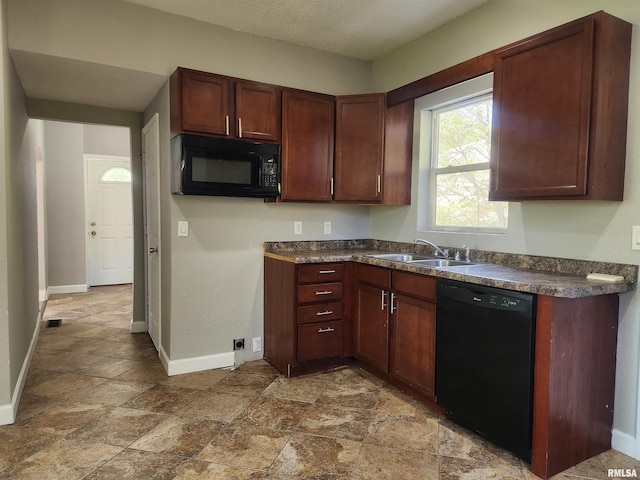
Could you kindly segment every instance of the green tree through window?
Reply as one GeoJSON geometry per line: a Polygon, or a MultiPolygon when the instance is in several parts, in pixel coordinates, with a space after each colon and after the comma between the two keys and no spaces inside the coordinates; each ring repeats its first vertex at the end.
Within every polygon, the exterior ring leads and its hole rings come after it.
{"type": "Polygon", "coordinates": [[[508,202],[488,202],[490,183],[489,161],[491,138],[492,95],[488,94],[454,103],[431,110],[432,117],[431,168],[430,172],[431,228],[450,230],[503,230],[507,228],[508,214],[508,202]]]}

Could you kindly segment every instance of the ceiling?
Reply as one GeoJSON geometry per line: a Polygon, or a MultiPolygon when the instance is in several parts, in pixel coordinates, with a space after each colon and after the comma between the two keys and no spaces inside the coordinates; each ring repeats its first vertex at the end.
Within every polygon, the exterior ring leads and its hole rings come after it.
{"type": "MultiPolygon", "coordinates": [[[[379,58],[402,45],[479,6],[488,0],[211,0],[124,0],[127,2],[223,27],[264,37],[268,37],[345,56],[367,60],[379,58]]],[[[11,55],[28,98],[50,100],[142,112],[166,80],[162,75],[11,48],[11,55]]]]}
{"type": "Polygon", "coordinates": [[[281,40],[296,44],[360,59],[371,60],[381,57],[400,46],[477,7],[488,0],[263,0],[126,0],[126,1],[239,31],[281,40]]]}

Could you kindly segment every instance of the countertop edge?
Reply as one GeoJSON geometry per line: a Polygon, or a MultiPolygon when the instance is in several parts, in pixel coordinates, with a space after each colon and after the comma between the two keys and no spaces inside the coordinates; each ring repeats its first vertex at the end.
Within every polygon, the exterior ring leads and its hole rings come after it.
{"type": "Polygon", "coordinates": [[[328,250],[310,251],[265,251],[263,256],[297,264],[306,264],[336,262],[354,262],[436,277],[466,282],[491,287],[562,298],[577,298],[629,292],[636,289],[636,284],[628,281],[611,282],[588,280],[584,277],[575,275],[516,268],[486,263],[477,263],[472,266],[435,268],[374,258],[366,256],[380,252],[372,249],[354,251],[346,249],[335,251],[328,250]]]}

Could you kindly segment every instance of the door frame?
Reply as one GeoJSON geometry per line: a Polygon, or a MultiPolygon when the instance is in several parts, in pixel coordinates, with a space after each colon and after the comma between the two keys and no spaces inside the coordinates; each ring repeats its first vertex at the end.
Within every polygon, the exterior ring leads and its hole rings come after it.
{"type": "MultiPolygon", "coordinates": [[[[85,284],[90,289],[90,270],[91,266],[90,251],[90,240],[91,240],[89,220],[89,181],[88,177],[89,173],[89,169],[88,162],[92,159],[99,160],[128,162],[129,169],[132,173],[133,180],[133,172],[131,156],[119,156],[100,154],[89,154],[85,153],[83,156],[84,180],[84,189],[85,243],[85,263],[86,267],[85,284]]],[[[129,186],[131,194],[133,200],[133,183],[129,186]]],[[[130,205],[131,211],[133,219],[133,204],[130,205]]],[[[135,264],[135,248],[134,250],[134,266],[135,264]]]]}
{"type": "MultiPolygon", "coordinates": [[[[158,220],[158,236],[157,240],[158,256],[158,303],[156,311],[156,315],[158,324],[157,339],[157,348],[160,353],[162,349],[162,258],[161,224],[160,171],[160,144],[159,121],[159,114],[155,113],[144,126],[141,131],[142,167],[142,176],[143,223],[144,264],[145,306],[145,316],[144,325],[138,325],[138,329],[134,330],[134,324],[132,323],[131,333],[149,331],[149,252],[147,211],[148,201],[147,195],[148,187],[146,179],[147,167],[147,158],[145,148],[145,136],[150,129],[155,128],[157,133],[156,138],[157,138],[156,151],[158,156],[157,177],[157,183],[156,188],[158,193],[157,198],[158,220]]],[[[141,324],[144,322],[135,322],[141,324]]]]}

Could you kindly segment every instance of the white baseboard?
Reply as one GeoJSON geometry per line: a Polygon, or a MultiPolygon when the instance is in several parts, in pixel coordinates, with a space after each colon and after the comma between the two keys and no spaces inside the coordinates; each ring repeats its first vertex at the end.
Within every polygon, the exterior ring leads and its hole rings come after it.
{"type": "Polygon", "coordinates": [[[220,354],[198,357],[176,360],[170,360],[162,347],[160,347],[160,359],[169,376],[195,372],[212,369],[224,368],[234,366],[235,356],[235,352],[228,352],[220,354]]]}
{"type": "Polygon", "coordinates": [[[10,405],[0,405],[0,425],[5,425],[14,423],[16,418],[19,405],[22,396],[32,358],[35,351],[42,319],[42,309],[38,313],[35,327],[31,342],[20,372],[12,397],[12,401],[10,405]]]}
{"type": "Polygon", "coordinates": [[[47,290],[47,296],[53,294],[58,294],[79,293],[83,293],[88,291],[88,285],[84,284],[78,285],[67,285],[53,286],[49,286],[47,290]]]}
{"type": "Polygon", "coordinates": [[[135,321],[134,322],[133,317],[130,322],[130,333],[140,333],[147,332],[147,328],[146,321],[135,321]]]}
{"type": "Polygon", "coordinates": [[[618,430],[614,429],[612,433],[612,448],[633,458],[640,461],[640,446],[636,440],[633,436],[625,433],[618,430]]]}

